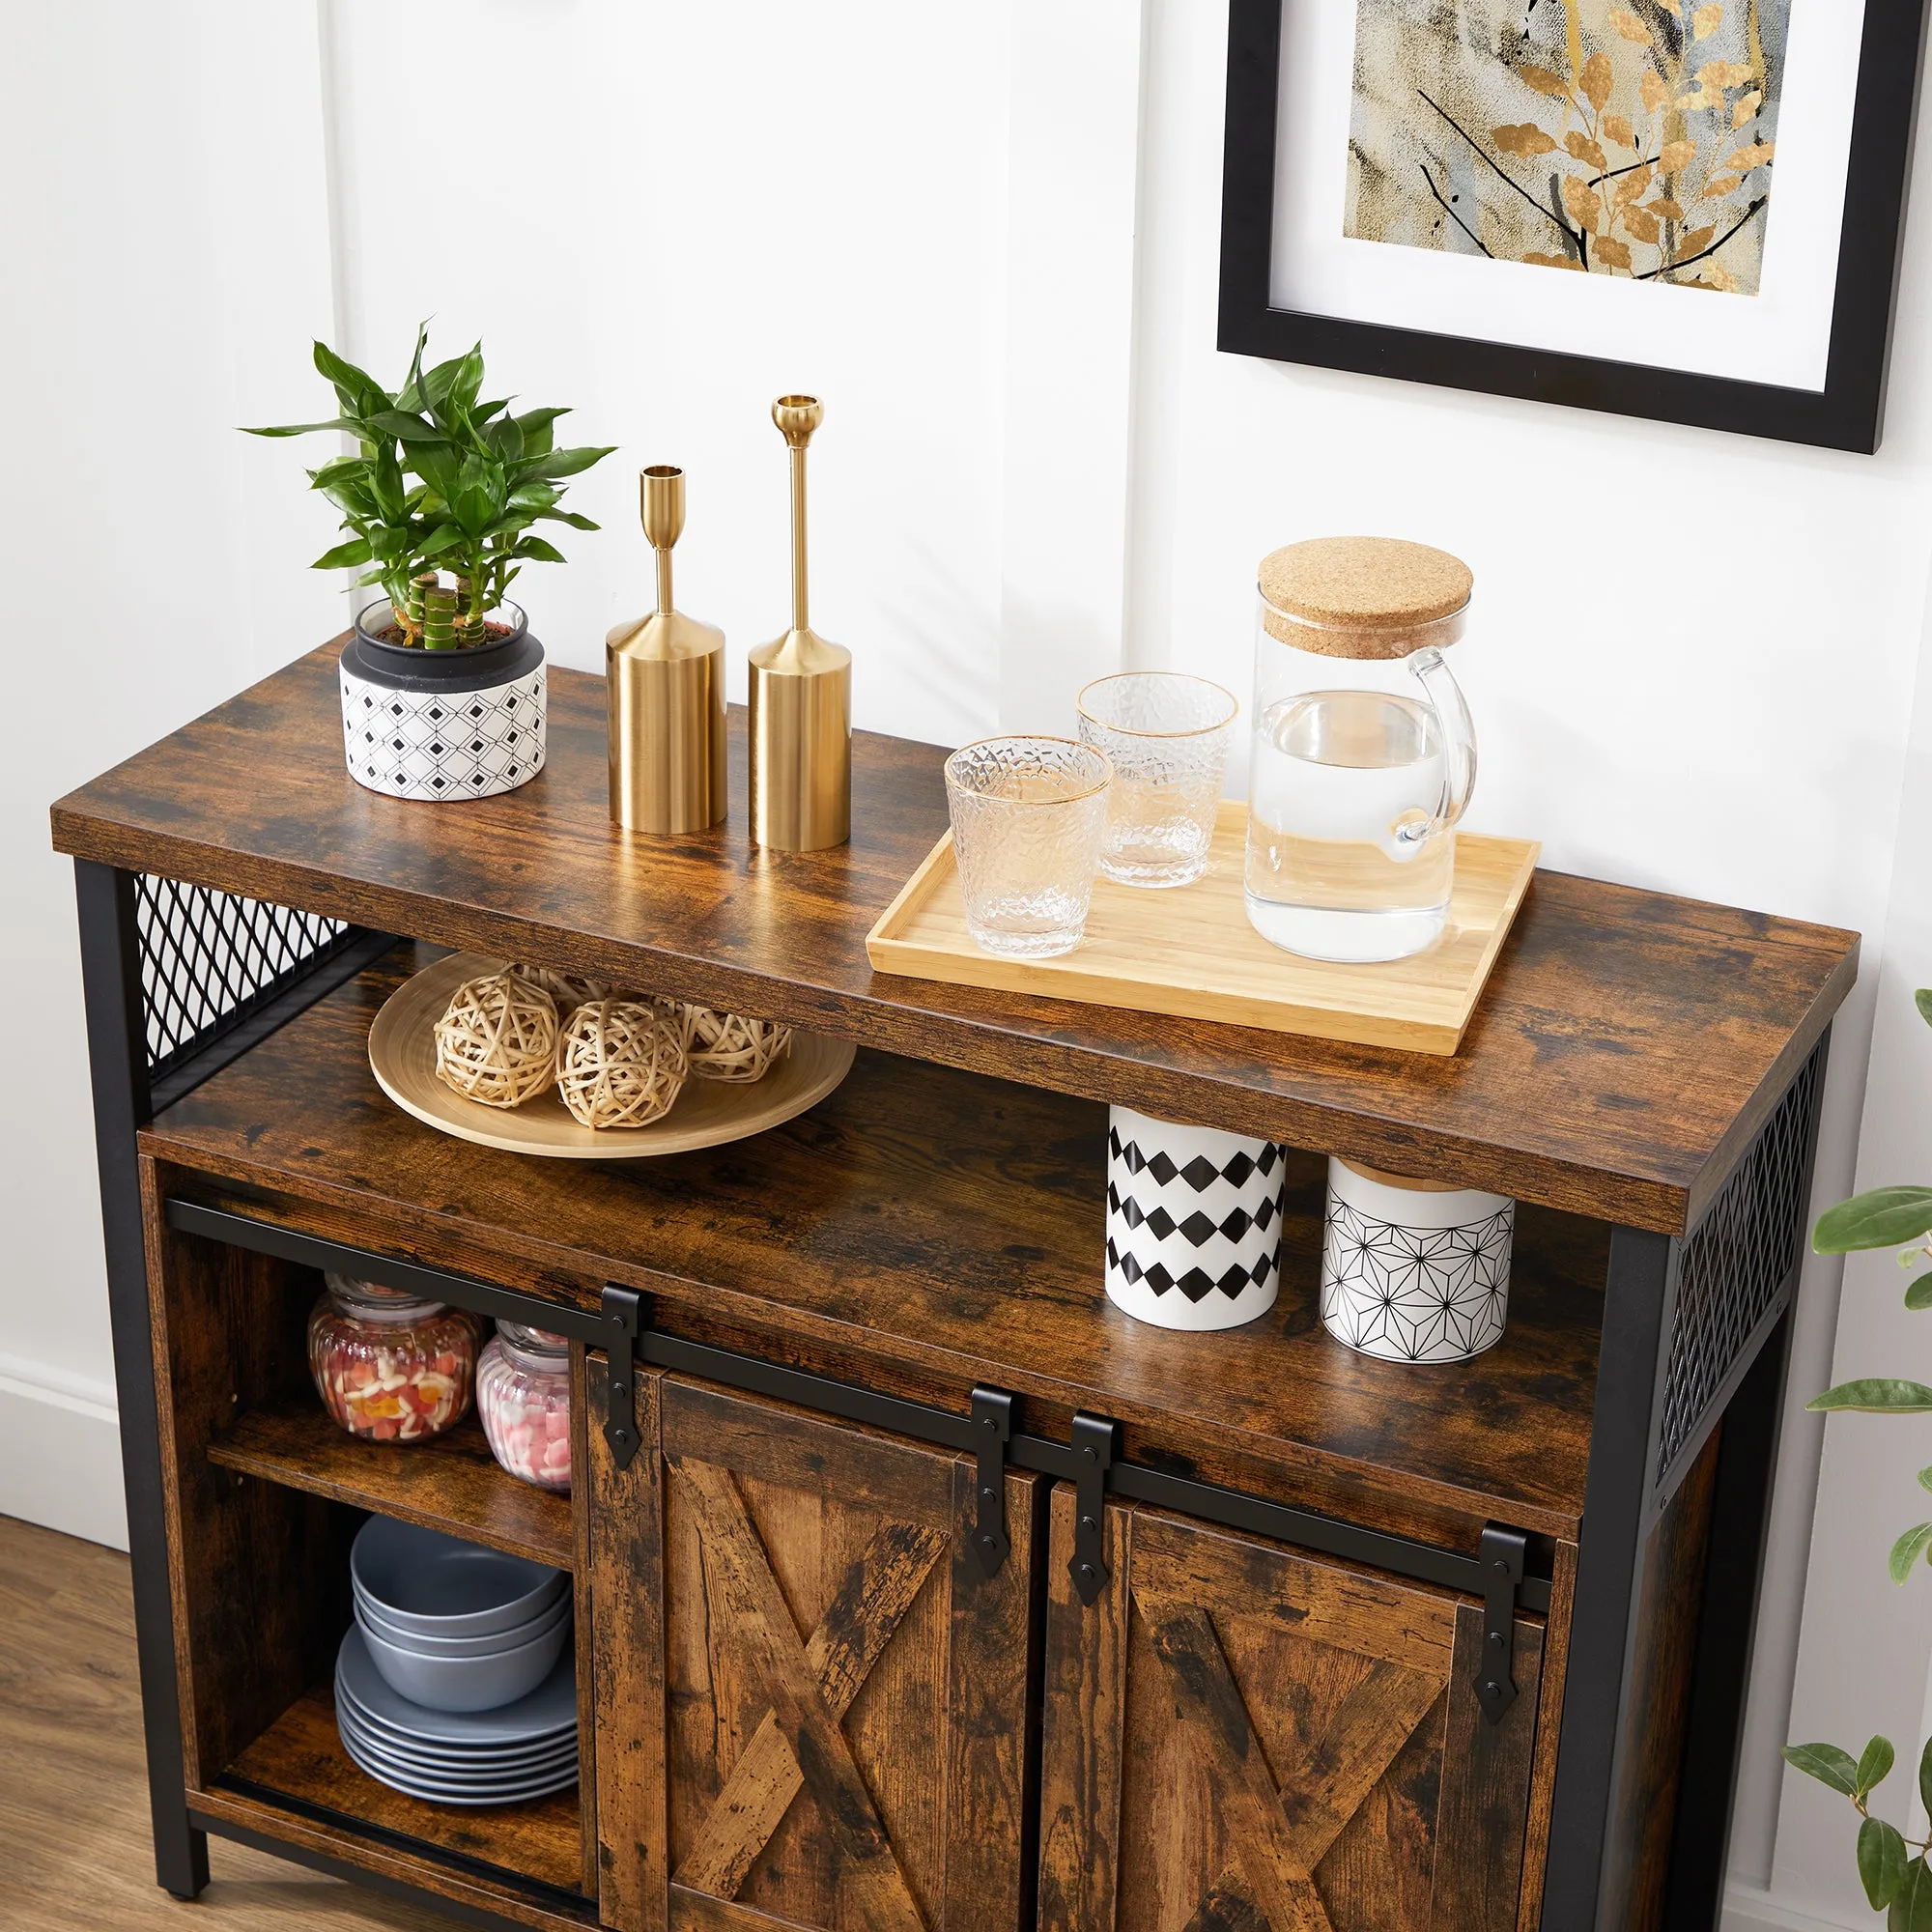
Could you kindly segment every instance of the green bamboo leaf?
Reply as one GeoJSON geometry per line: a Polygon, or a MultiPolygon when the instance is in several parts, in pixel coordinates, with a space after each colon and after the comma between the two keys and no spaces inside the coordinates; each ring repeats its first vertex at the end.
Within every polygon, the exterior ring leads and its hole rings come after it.
{"type": "Polygon", "coordinates": [[[1920,988],[1914,993],[1915,1003],[1920,1015],[1928,1024],[1932,1026],[1932,988],[1920,988]]]}
{"type": "Polygon", "coordinates": [[[1863,1797],[1883,1781],[1892,1768],[1895,1760],[1894,1749],[1889,1740],[1875,1734],[1868,1742],[1860,1758],[1856,1774],[1857,1796],[1863,1797]]]}
{"type": "Polygon", "coordinates": [[[1820,1216],[1812,1235],[1813,1249],[1820,1253],[1839,1253],[1902,1245],[1932,1230],[1932,1186],[1899,1185],[1870,1190],[1836,1206],[1820,1216]]]}
{"type": "Polygon", "coordinates": [[[334,386],[345,409],[365,412],[372,408],[381,408],[387,400],[387,395],[367,373],[340,356],[318,339],[313,346],[314,367],[334,386]]]}
{"type": "Polygon", "coordinates": [[[509,554],[520,558],[561,563],[566,560],[555,548],[543,539],[533,536],[525,538],[509,554]]]}
{"type": "Polygon", "coordinates": [[[1932,1875],[1922,1855],[1907,1865],[1900,1887],[1890,1902],[1888,1920],[1888,1932],[1932,1932],[1932,1875]]]}
{"type": "Polygon", "coordinates": [[[317,559],[311,567],[317,569],[332,569],[357,567],[370,562],[373,553],[367,539],[359,537],[332,549],[317,559]]]}
{"type": "Polygon", "coordinates": [[[387,437],[412,445],[442,442],[446,440],[436,427],[413,413],[391,408],[386,408],[373,412],[367,419],[369,427],[387,437]]]}
{"type": "Polygon", "coordinates": [[[365,436],[364,423],[357,417],[340,416],[329,420],[298,424],[260,427],[243,427],[242,433],[267,438],[286,438],[324,430],[338,430],[361,437],[365,436]]]}
{"type": "Polygon", "coordinates": [[[1885,1378],[1864,1378],[1839,1384],[1812,1399],[1806,1406],[1808,1410],[1823,1412],[1848,1411],[1913,1413],[1932,1411],[1932,1387],[1914,1381],[1885,1378]]]}
{"type": "Polygon", "coordinates": [[[1890,1550],[1888,1561],[1889,1575],[1895,1583],[1904,1583],[1916,1564],[1932,1544],[1932,1522],[1921,1522],[1899,1537],[1890,1550]]]}
{"type": "Polygon", "coordinates": [[[1781,1747],[1781,1754],[1787,1763],[1849,1798],[1856,1788],[1857,1766],[1850,1754],[1837,1747],[1826,1744],[1781,1747]]]}
{"type": "Polygon", "coordinates": [[[525,453],[522,433],[513,418],[506,418],[498,422],[490,423],[483,433],[483,438],[488,447],[505,464],[514,464],[522,459],[525,453]]]}
{"type": "MultiPolygon", "coordinates": [[[[585,447],[552,451],[517,465],[512,479],[517,484],[535,479],[555,479],[579,473],[614,452],[615,447],[585,447]]],[[[1926,1226],[1932,1228],[1932,1211],[1928,1211],[1926,1226]]],[[[1932,1199],[1932,1190],[1926,1190],[1928,1199],[1932,1199]]]]}
{"type": "Polygon", "coordinates": [[[520,413],[514,418],[524,440],[524,456],[530,457],[547,454],[554,448],[554,425],[563,414],[571,412],[568,408],[543,408],[520,413]]]}
{"type": "Polygon", "coordinates": [[[574,512],[554,508],[537,513],[541,518],[560,522],[580,530],[599,530],[601,526],[586,516],[574,512]]]}
{"type": "Polygon", "coordinates": [[[1873,1911],[1885,1910],[1897,1894],[1904,1882],[1908,1856],[1904,1839],[1894,1827],[1881,1819],[1867,1817],[1861,1825],[1857,1842],[1857,1860],[1861,1879],[1873,1911]]]}
{"type": "Polygon", "coordinates": [[[419,546],[418,554],[425,559],[440,555],[468,540],[466,532],[456,523],[445,523],[439,526],[419,546]]]}
{"type": "Polygon", "coordinates": [[[447,393],[446,402],[459,410],[467,418],[474,412],[484,372],[484,363],[479,341],[459,362],[447,393]]]}
{"type": "Polygon", "coordinates": [[[1908,1311],[1918,1311],[1932,1306],[1932,1272],[1916,1277],[1907,1287],[1904,1293],[1904,1305],[1908,1311]]]}

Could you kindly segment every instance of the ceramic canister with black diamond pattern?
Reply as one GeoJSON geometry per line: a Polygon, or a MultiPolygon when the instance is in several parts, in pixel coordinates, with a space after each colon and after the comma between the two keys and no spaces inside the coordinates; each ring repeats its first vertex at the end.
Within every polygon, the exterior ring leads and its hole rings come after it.
{"type": "Polygon", "coordinates": [[[1110,1110],[1105,1261],[1105,1291],[1115,1304],[1139,1321],[1173,1329],[1207,1330],[1236,1326],[1254,1320],[1273,1306],[1277,1293],[1284,1156],[1277,1144],[1210,1128],[1171,1123],[1116,1104],[1110,1110]]]}
{"type": "Polygon", "coordinates": [[[547,684],[544,649],[526,628],[521,609],[506,602],[489,614],[495,627],[489,643],[442,651],[405,645],[384,635],[394,624],[390,606],[383,603],[362,613],[339,662],[345,753],[350,776],[366,788],[394,797],[429,801],[493,797],[513,790],[536,776],[545,763],[547,684]]]}
{"type": "Polygon", "coordinates": [[[1397,1177],[1330,1158],[1322,1263],[1321,1316],[1329,1333],[1354,1350],[1383,1359],[1434,1363],[1468,1360],[1501,1338],[1506,1321],[1515,1205],[1508,1197],[1397,1177]]]}

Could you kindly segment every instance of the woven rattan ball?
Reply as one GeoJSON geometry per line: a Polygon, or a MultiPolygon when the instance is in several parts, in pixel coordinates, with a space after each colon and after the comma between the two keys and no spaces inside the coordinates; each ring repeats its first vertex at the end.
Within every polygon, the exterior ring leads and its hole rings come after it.
{"type": "Polygon", "coordinates": [[[607,999],[578,1006],[565,1024],[556,1048],[556,1075],[561,1098],[575,1119],[594,1129],[644,1127],[669,1111],[686,1080],[688,1067],[679,1020],[656,1005],[607,999]]]}
{"type": "Polygon", "coordinates": [[[546,1092],[554,1078],[558,1027],[555,1004],[548,992],[507,972],[472,979],[460,985],[435,1030],[438,1076],[458,1094],[490,1107],[514,1108],[546,1092]]]}
{"type": "Polygon", "coordinates": [[[509,974],[542,989],[552,997],[559,1015],[566,1015],[584,1003],[610,998],[615,989],[604,982],[535,964],[516,963],[505,968],[509,974]]]}
{"type": "Polygon", "coordinates": [[[684,1007],[685,1045],[692,1074],[696,1078],[728,1083],[751,1083],[761,1079],[788,1049],[793,1032],[788,1026],[724,1012],[695,1004],[684,1007]]]}

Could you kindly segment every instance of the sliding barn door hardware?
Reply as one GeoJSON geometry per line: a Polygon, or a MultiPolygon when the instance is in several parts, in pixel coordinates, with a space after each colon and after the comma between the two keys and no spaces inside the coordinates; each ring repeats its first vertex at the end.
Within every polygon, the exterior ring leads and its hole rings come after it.
{"type": "Polygon", "coordinates": [[[1485,1574],[1483,1645],[1475,1684],[1476,1694],[1489,1722],[1498,1722],[1520,1694],[1513,1677],[1515,1616],[1524,1577],[1527,1540],[1523,1532],[1488,1522],[1481,1535],[1479,1560],[1485,1574]]]}
{"type": "Polygon", "coordinates": [[[1011,1436],[1015,1400],[1010,1394],[977,1386],[972,1392],[970,1412],[977,1463],[976,1488],[976,1524],[972,1539],[975,1555],[985,1577],[990,1579],[999,1574],[1009,1552],[1005,1502],[1007,1446],[1011,1436]]]}
{"type": "Polygon", "coordinates": [[[635,1364],[640,1322],[640,1298],[635,1292],[608,1284],[601,1293],[599,1332],[608,1354],[608,1403],[604,1433],[618,1470],[627,1468],[640,1444],[635,1399],[635,1364]]]}
{"type": "Polygon", "coordinates": [[[1121,1433],[1119,1423],[1078,1411],[1071,1421],[1071,1446],[1074,1458],[1076,1524],[1068,1569],[1081,1602],[1090,1606],[1096,1602],[1109,1577],[1104,1553],[1105,1492],[1121,1433]]]}
{"type": "Polygon", "coordinates": [[[1515,1699],[1513,1610],[1548,1611],[1550,1577],[1526,1574],[1529,1539],[1520,1530],[1489,1523],[1474,1554],[1378,1531],[1124,1458],[1121,1423],[1084,1412],[1075,1415],[1068,1441],[1024,1432],[1018,1397],[986,1387],[973,1389],[965,1414],[660,1330],[652,1324],[649,1298],[614,1284],[605,1286],[598,1308],[503,1287],[178,1197],[164,1209],[168,1226],[184,1234],[406,1290],[488,1316],[523,1322],[609,1353],[611,1369],[604,1432],[621,1468],[639,1447],[633,1365],[639,1362],[970,1455],[977,1464],[974,1549],[983,1575],[997,1575],[1009,1551],[1003,1478],[1007,1469],[1025,1469],[1073,1486],[1078,1515],[1072,1574],[1083,1602],[1094,1603],[1105,1582],[1103,1495],[1113,1494],[1476,1597],[1485,1604],[1485,1642],[1477,1690],[1487,1715],[1498,1719],[1515,1699]]]}

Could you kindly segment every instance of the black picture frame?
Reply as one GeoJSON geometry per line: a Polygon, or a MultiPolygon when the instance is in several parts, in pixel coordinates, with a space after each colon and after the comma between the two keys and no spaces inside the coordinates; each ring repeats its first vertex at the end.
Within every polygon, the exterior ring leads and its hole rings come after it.
{"type": "Polygon", "coordinates": [[[1825,386],[1812,391],[1276,308],[1270,299],[1283,0],[1230,0],[1217,348],[1223,351],[1869,454],[1879,443],[1928,0],[1866,0],[1825,386]]]}

